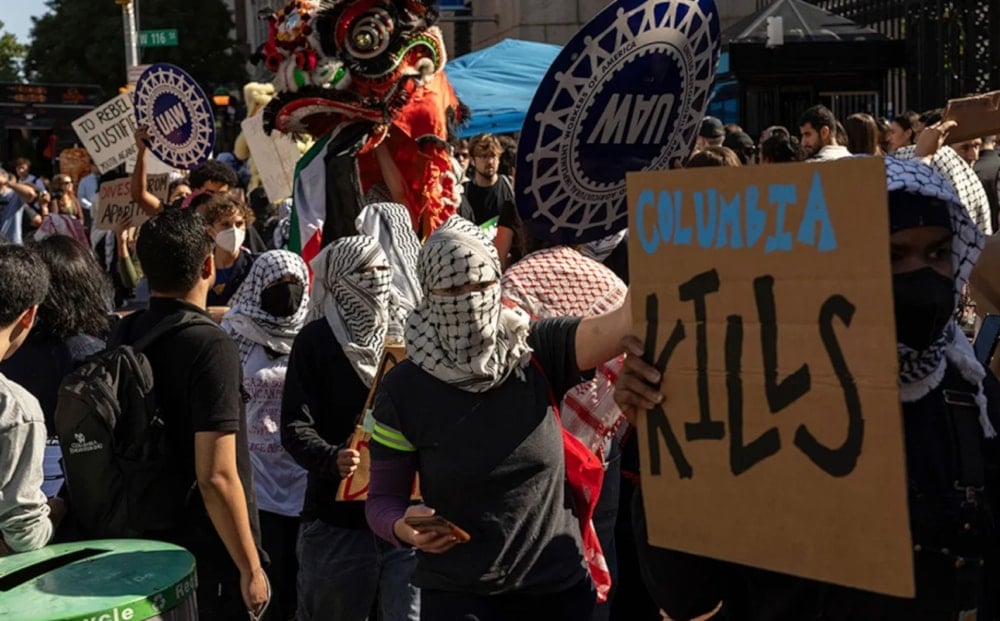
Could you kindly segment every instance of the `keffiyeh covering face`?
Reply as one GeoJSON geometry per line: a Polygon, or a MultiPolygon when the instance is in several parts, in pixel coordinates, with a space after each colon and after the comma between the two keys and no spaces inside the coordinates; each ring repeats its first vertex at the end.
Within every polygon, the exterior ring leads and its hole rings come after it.
{"type": "Polygon", "coordinates": [[[358,216],[355,223],[359,233],[376,239],[386,254],[392,269],[392,289],[390,303],[390,313],[389,336],[402,341],[408,316],[422,299],[422,293],[416,271],[417,261],[421,247],[420,241],[413,229],[410,214],[403,204],[388,202],[381,202],[366,206],[358,216]]]}
{"type": "Polygon", "coordinates": [[[274,250],[259,255],[254,262],[245,280],[234,294],[230,309],[224,318],[225,324],[239,347],[241,359],[245,365],[254,345],[260,345],[278,354],[289,354],[294,339],[305,323],[309,298],[308,289],[308,272],[305,262],[296,254],[281,250],[274,250]],[[261,294],[267,287],[289,276],[303,288],[302,298],[295,313],[284,317],[275,316],[262,309],[261,294]]]}
{"type": "Polygon", "coordinates": [[[384,346],[388,325],[388,306],[391,284],[391,273],[387,258],[378,243],[368,236],[359,235],[337,239],[319,253],[310,264],[314,275],[313,294],[309,319],[325,317],[344,352],[362,381],[370,387],[373,381],[384,346]]]}
{"type": "Polygon", "coordinates": [[[454,215],[429,237],[419,256],[417,271],[425,297],[408,319],[406,333],[407,357],[423,370],[441,380],[469,392],[484,392],[500,384],[515,372],[523,378],[523,368],[530,360],[531,350],[527,343],[529,320],[524,311],[502,308],[499,282],[501,271],[495,248],[473,223],[454,215]],[[485,289],[453,296],[431,293],[435,290],[470,284],[495,283],[485,289]]]}
{"type": "MultiPolygon", "coordinates": [[[[918,352],[901,343],[897,344],[900,369],[899,379],[902,402],[914,402],[924,397],[939,385],[943,379],[949,362],[959,371],[964,379],[978,387],[977,401],[980,408],[980,422],[987,438],[996,435],[986,413],[986,400],[982,386],[986,371],[976,358],[971,344],[953,318],[948,323],[939,338],[925,350],[918,352]]],[[[984,237],[947,181],[930,167],[912,160],[902,160],[887,156],[885,160],[889,192],[897,190],[941,200],[948,204],[953,235],[951,244],[956,304],[984,245],[984,237]]]]}

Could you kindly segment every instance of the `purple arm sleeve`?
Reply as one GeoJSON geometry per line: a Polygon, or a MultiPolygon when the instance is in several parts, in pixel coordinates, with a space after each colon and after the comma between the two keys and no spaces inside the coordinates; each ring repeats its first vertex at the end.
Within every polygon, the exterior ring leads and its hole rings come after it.
{"type": "Polygon", "coordinates": [[[368,496],[365,506],[366,519],[371,529],[375,534],[398,547],[405,546],[395,536],[393,528],[394,523],[403,516],[410,503],[410,497],[414,478],[417,468],[417,459],[416,452],[391,459],[372,459],[370,463],[370,478],[368,496]]]}

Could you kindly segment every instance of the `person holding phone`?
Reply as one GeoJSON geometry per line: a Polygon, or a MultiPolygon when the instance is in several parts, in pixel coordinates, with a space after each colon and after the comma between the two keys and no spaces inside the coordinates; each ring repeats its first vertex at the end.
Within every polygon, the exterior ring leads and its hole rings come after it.
{"type": "Polygon", "coordinates": [[[467,619],[588,620],[597,597],[584,560],[581,527],[568,494],[562,430],[552,405],[581,380],[581,371],[620,354],[619,338],[630,331],[629,307],[588,319],[565,318],[544,320],[531,325],[525,312],[504,307],[501,302],[500,265],[495,247],[474,224],[456,215],[434,232],[420,252],[417,269],[425,297],[408,318],[406,330],[407,358],[388,373],[376,391],[371,449],[371,476],[366,515],[374,532],[398,546],[417,548],[417,565],[411,582],[421,589],[421,619],[439,621],[467,619]],[[424,504],[410,505],[410,494],[417,471],[424,504]],[[432,516],[445,518],[434,523],[413,520],[432,516]]]}

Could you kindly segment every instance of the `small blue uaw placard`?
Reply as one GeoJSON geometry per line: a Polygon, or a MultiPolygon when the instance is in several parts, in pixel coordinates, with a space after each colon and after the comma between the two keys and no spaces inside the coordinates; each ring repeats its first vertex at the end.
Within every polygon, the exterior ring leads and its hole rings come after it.
{"type": "Polygon", "coordinates": [[[134,95],[135,109],[137,124],[147,126],[150,137],[148,146],[155,156],[168,165],[179,169],[188,170],[204,164],[210,157],[214,145],[215,131],[211,102],[194,79],[182,69],[169,63],[157,63],[150,66],[138,79],[134,95]]]}

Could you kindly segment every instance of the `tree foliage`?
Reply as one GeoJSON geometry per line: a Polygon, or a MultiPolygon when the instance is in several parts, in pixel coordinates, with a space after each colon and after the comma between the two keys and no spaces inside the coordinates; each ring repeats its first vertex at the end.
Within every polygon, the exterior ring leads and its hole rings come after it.
{"type": "MultiPolygon", "coordinates": [[[[33,36],[25,63],[26,74],[31,81],[49,82],[91,83],[101,85],[109,97],[126,83],[125,50],[122,10],[113,0],[47,0],[48,14],[34,19],[33,36]]],[[[209,93],[218,86],[241,87],[246,77],[245,60],[231,35],[233,19],[223,0],[199,0],[195,2],[179,2],[175,0],[138,0],[140,30],[174,28],[178,30],[179,46],[166,48],[140,48],[140,63],[169,62],[184,68],[209,93]]]]}
{"type": "Polygon", "coordinates": [[[20,81],[20,74],[19,76],[20,65],[27,53],[28,47],[17,40],[16,36],[8,32],[3,32],[4,24],[0,20],[0,81],[20,81]]]}

